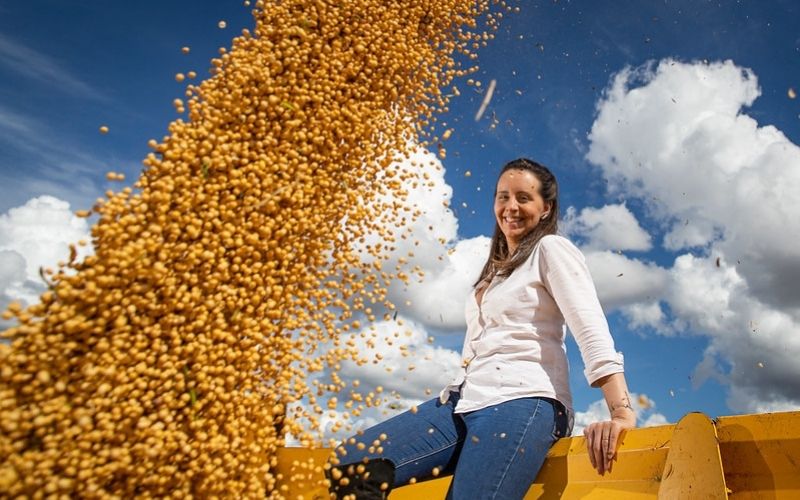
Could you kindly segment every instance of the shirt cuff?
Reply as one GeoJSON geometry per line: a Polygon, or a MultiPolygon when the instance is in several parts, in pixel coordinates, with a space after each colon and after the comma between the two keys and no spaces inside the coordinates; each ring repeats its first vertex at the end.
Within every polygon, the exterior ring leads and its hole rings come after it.
{"type": "Polygon", "coordinates": [[[624,358],[622,352],[617,352],[612,360],[600,360],[585,368],[584,373],[586,379],[590,386],[603,377],[617,373],[624,373],[624,358]]]}

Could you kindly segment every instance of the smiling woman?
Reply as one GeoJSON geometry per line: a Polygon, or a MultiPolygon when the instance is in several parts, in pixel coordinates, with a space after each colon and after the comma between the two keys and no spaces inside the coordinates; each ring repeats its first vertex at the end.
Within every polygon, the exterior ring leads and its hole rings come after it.
{"type": "Polygon", "coordinates": [[[358,499],[383,499],[392,488],[447,474],[454,474],[447,497],[455,499],[482,498],[522,499],[537,475],[553,442],[571,433],[573,412],[565,345],[565,323],[573,333],[583,356],[587,383],[602,389],[611,418],[590,424],[585,430],[590,461],[600,474],[611,471],[621,433],[637,424],[623,372],[622,356],[617,353],[582,253],[566,239],[557,235],[558,189],[555,177],[546,167],[525,158],[506,163],[497,182],[495,201],[496,226],[489,257],[464,309],[467,327],[462,354],[462,364],[453,381],[437,397],[342,442],[331,473],[334,491],[340,499],[355,494],[358,499]]]}

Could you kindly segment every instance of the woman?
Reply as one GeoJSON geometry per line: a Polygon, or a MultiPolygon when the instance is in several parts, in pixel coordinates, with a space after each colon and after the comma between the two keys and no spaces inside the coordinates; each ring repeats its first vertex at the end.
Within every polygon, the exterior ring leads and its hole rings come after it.
{"type": "Polygon", "coordinates": [[[543,464],[547,451],[558,438],[569,435],[572,427],[572,402],[569,388],[564,325],[565,321],[580,347],[587,383],[602,390],[612,419],[592,424],[585,429],[590,460],[600,475],[611,470],[621,432],[635,426],[635,418],[623,373],[623,357],[617,353],[582,253],[566,239],[557,235],[558,191],[556,179],[546,167],[525,158],[504,165],[496,186],[494,206],[496,221],[490,255],[466,304],[467,332],[463,349],[463,365],[457,377],[436,398],[380,424],[347,441],[339,448],[339,463],[330,470],[332,489],[339,498],[355,494],[357,498],[385,498],[391,488],[443,474],[454,473],[447,499],[522,499],[543,464]]]}

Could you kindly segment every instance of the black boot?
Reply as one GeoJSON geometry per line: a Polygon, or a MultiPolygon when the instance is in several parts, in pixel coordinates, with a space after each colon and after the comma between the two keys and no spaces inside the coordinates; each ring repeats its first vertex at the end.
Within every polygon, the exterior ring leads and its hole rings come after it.
{"type": "Polygon", "coordinates": [[[330,491],[335,494],[338,500],[346,498],[361,500],[386,500],[393,484],[395,472],[393,464],[389,460],[381,459],[373,459],[366,463],[353,463],[333,466],[328,473],[328,477],[332,484],[330,491]]]}

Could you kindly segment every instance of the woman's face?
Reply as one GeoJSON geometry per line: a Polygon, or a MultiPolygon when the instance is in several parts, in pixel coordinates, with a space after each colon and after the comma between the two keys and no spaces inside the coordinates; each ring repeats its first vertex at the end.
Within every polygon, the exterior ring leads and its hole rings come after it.
{"type": "Polygon", "coordinates": [[[538,178],[532,173],[526,170],[516,169],[510,169],[502,174],[498,181],[494,205],[494,209],[497,222],[506,239],[511,253],[515,250],[523,237],[537,226],[543,215],[547,215],[551,207],[550,202],[545,202],[541,196],[541,184],[538,178]]]}

